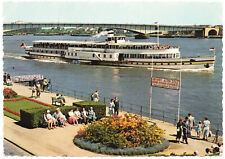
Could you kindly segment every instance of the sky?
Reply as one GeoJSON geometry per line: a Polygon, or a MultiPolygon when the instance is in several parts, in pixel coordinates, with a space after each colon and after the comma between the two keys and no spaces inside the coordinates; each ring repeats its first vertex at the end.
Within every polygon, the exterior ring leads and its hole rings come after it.
{"type": "Polygon", "coordinates": [[[3,23],[9,23],[17,21],[32,22],[60,22],[83,23],[106,23],[139,24],[152,24],[157,21],[161,24],[170,25],[218,25],[222,24],[222,1],[197,1],[183,1],[178,1],[106,1],[37,1],[24,1],[20,2],[12,1],[4,1],[2,6],[3,8],[3,23]]]}

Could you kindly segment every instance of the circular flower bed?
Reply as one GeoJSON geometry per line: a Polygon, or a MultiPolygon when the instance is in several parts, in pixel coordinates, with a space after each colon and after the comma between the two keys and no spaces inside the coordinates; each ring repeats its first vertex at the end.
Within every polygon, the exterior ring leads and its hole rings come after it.
{"type": "Polygon", "coordinates": [[[74,139],[74,143],[80,147],[88,150],[100,153],[119,155],[133,155],[150,154],[158,152],[163,150],[169,146],[169,142],[163,138],[164,134],[162,129],[158,128],[156,124],[151,125],[137,115],[125,114],[124,117],[119,117],[105,118],[87,125],[87,126],[83,128],[78,131],[78,135],[74,139]]]}
{"type": "Polygon", "coordinates": [[[13,90],[9,88],[4,88],[3,92],[4,98],[8,98],[6,99],[17,97],[17,93],[13,90]]]}

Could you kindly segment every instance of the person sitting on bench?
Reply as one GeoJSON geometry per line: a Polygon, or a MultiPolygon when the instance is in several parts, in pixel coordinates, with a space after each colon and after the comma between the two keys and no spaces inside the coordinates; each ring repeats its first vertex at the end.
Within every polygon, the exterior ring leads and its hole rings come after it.
{"type": "Polygon", "coordinates": [[[88,111],[88,115],[89,121],[95,121],[96,119],[95,113],[92,106],[91,108],[90,106],[90,110],[88,111]]]}

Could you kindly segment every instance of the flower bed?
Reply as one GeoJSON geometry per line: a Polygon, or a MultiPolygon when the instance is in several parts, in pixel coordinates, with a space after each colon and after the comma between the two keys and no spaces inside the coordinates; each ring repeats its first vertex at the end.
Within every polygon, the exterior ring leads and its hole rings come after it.
{"type": "Polygon", "coordinates": [[[167,140],[164,139],[164,133],[162,129],[158,128],[156,124],[150,125],[144,120],[137,115],[125,114],[124,117],[120,117],[106,118],[100,120],[92,123],[82,129],[78,130],[78,135],[74,139],[74,143],[80,147],[86,149],[96,152],[108,154],[125,155],[132,155],[149,154],[158,152],[168,147],[169,144],[167,140]]]}
{"type": "Polygon", "coordinates": [[[161,144],[157,144],[153,146],[149,147],[144,147],[142,146],[134,148],[124,148],[122,149],[118,148],[114,148],[108,147],[100,143],[94,143],[86,140],[82,137],[79,138],[75,137],[74,139],[74,143],[81,148],[92,151],[98,153],[100,153],[112,155],[126,155],[130,156],[135,155],[140,155],[153,154],[162,151],[167,148],[168,148],[169,144],[169,141],[165,140],[163,140],[161,144]]]}
{"type": "Polygon", "coordinates": [[[17,97],[17,93],[13,90],[9,88],[4,88],[3,92],[4,98],[9,99],[9,98],[13,98],[17,97]]]}

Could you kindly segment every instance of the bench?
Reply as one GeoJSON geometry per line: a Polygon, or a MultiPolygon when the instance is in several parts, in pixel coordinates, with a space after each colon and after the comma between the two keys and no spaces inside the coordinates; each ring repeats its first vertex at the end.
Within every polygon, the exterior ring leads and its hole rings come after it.
{"type": "Polygon", "coordinates": [[[52,105],[57,105],[57,103],[59,103],[61,107],[63,104],[61,100],[62,99],[57,99],[56,97],[52,97],[52,105]]]}

